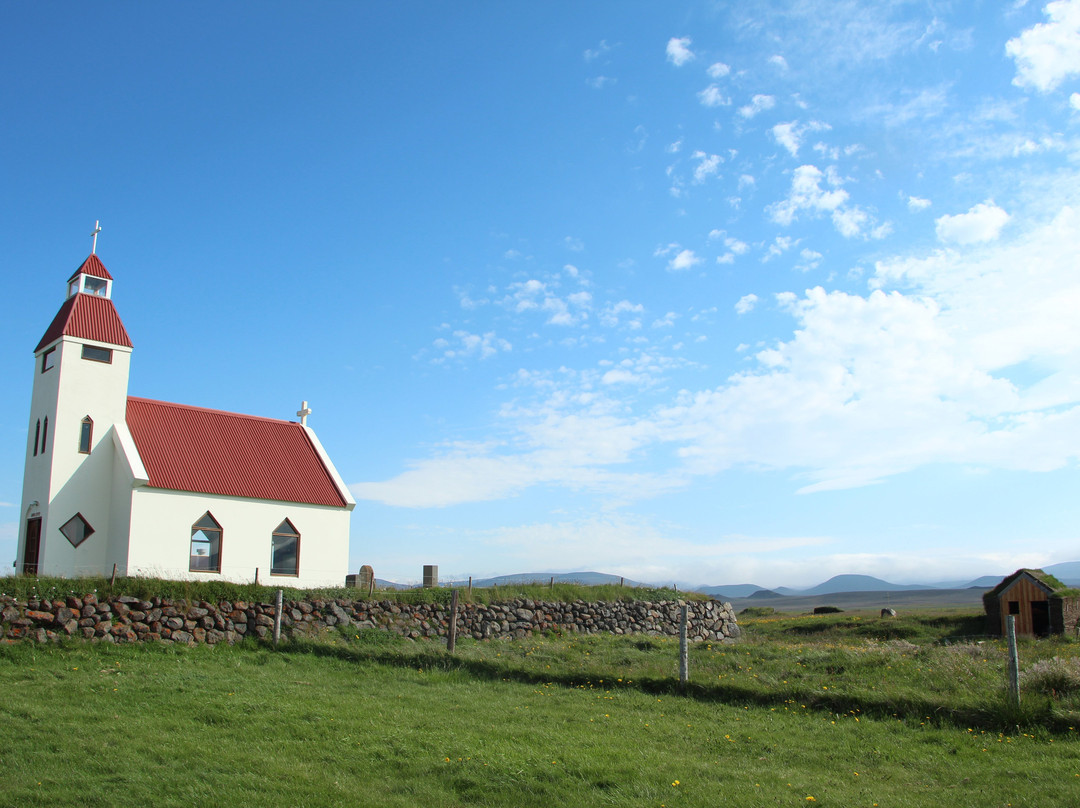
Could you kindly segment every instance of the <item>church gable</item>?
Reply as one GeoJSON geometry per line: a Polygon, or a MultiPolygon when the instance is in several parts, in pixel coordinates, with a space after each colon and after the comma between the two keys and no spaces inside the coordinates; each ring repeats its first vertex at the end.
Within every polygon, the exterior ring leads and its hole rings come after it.
{"type": "Polygon", "coordinates": [[[304,428],[296,423],[138,398],[128,397],[126,421],[148,475],[148,487],[236,497],[339,507],[349,506],[304,428]]]}

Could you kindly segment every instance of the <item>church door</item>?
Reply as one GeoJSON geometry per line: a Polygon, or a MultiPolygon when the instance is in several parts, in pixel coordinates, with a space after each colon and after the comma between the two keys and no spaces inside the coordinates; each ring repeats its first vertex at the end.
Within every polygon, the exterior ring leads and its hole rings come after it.
{"type": "Polygon", "coordinates": [[[27,525],[23,567],[22,572],[28,575],[36,575],[38,571],[39,549],[40,543],[41,517],[28,519],[27,525]]]}

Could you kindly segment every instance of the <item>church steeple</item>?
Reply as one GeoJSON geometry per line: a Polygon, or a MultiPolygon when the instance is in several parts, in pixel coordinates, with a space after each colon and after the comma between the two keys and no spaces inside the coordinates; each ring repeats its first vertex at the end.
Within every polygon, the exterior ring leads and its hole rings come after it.
{"type": "Polygon", "coordinates": [[[79,293],[92,295],[109,299],[111,295],[113,279],[95,253],[91,253],[83,263],[68,280],[67,295],[68,299],[79,293]]]}

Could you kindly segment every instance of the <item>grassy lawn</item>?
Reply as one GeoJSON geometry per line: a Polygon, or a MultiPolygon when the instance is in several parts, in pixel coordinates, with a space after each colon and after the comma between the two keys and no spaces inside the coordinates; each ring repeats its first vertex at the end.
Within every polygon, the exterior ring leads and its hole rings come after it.
{"type": "MultiPolygon", "coordinates": [[[[1027,689],[1022,713],[1010,712],[1003,699],[1003,651],[997,643],[940,645],[932,641],[956,626],[914,620],[911,638],[876,639],[865,627],[871,618],[831,617],[747,623],[745,643],[692,649],[690,688],[682,695],[675,681],[677,642],[660,638],[596,636],[462,644],[452,659],[435,643],[398,641],[374,632],[328,634],[324,642],[274,649],[253,645],[188,648],[91,645],[0,646],[0,806],[102,805],[491,806],[613,805],[642,806],[788,805],[881,806],[1061,806],[1075,804],[1080,793],[1080,744],[1077,693],[1027,689]]],[[[1076,660],[1080,649],[1076,642],[1026,643],[1020,651],[1023,669],[1052,656],[1076,660]]]]}

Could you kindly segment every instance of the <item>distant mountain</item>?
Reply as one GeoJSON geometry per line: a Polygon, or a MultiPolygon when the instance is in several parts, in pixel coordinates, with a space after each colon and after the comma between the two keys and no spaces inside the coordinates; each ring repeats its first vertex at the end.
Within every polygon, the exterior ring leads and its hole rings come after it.
{"type": "Polygon", "coordinates": [[[1066,562],[1044,566],[1043,571],[1056,577],[1068,586],[1080,586],[1080,561],[1074,562],[1066,562]]]}
{"type": "Polygon", "coordinates": [[[800,595],[808,596],[847,592],[898,591],[926,590],[928,586],[915,584],[909,585],[897,585],[872,576],[852,574],[842,574],[833,577],[815,587],[801,591],[800,595]]]}
{"type": "Polygon", "coordinates": [[[695,591],[722,599],[748,597],[759,591],[765,589],[759,585],[747,584],[739,584],[733,585],[698,587],[694,588],[695,591]]]}
{"type": "MultiPolygon", "coordinates": [[[[643,587],[648,585],[631,579],[626,579],[620,576],[591,571],[563,573],[544,572],[511,574],[482,579],[474,579],[472,583],[474,587],[484,588],[494,586],[503,586],[519,584],[547,584],[552,578],[559,583],[572,583],[591,586],[606,584],[619,585],[621,581],[624,586],[633,587],[643,587]]],[[[460,581],[444,581],[439,585],[454,587],[468,586],[468,579],[460,581]]]]}
{"type": "Polygon", "coordinates": [[[748,599],[757,600],[765,600],[786,597],[783,595],[774,591],[765,589],[761,589],[748,596],[748,599]]]}

